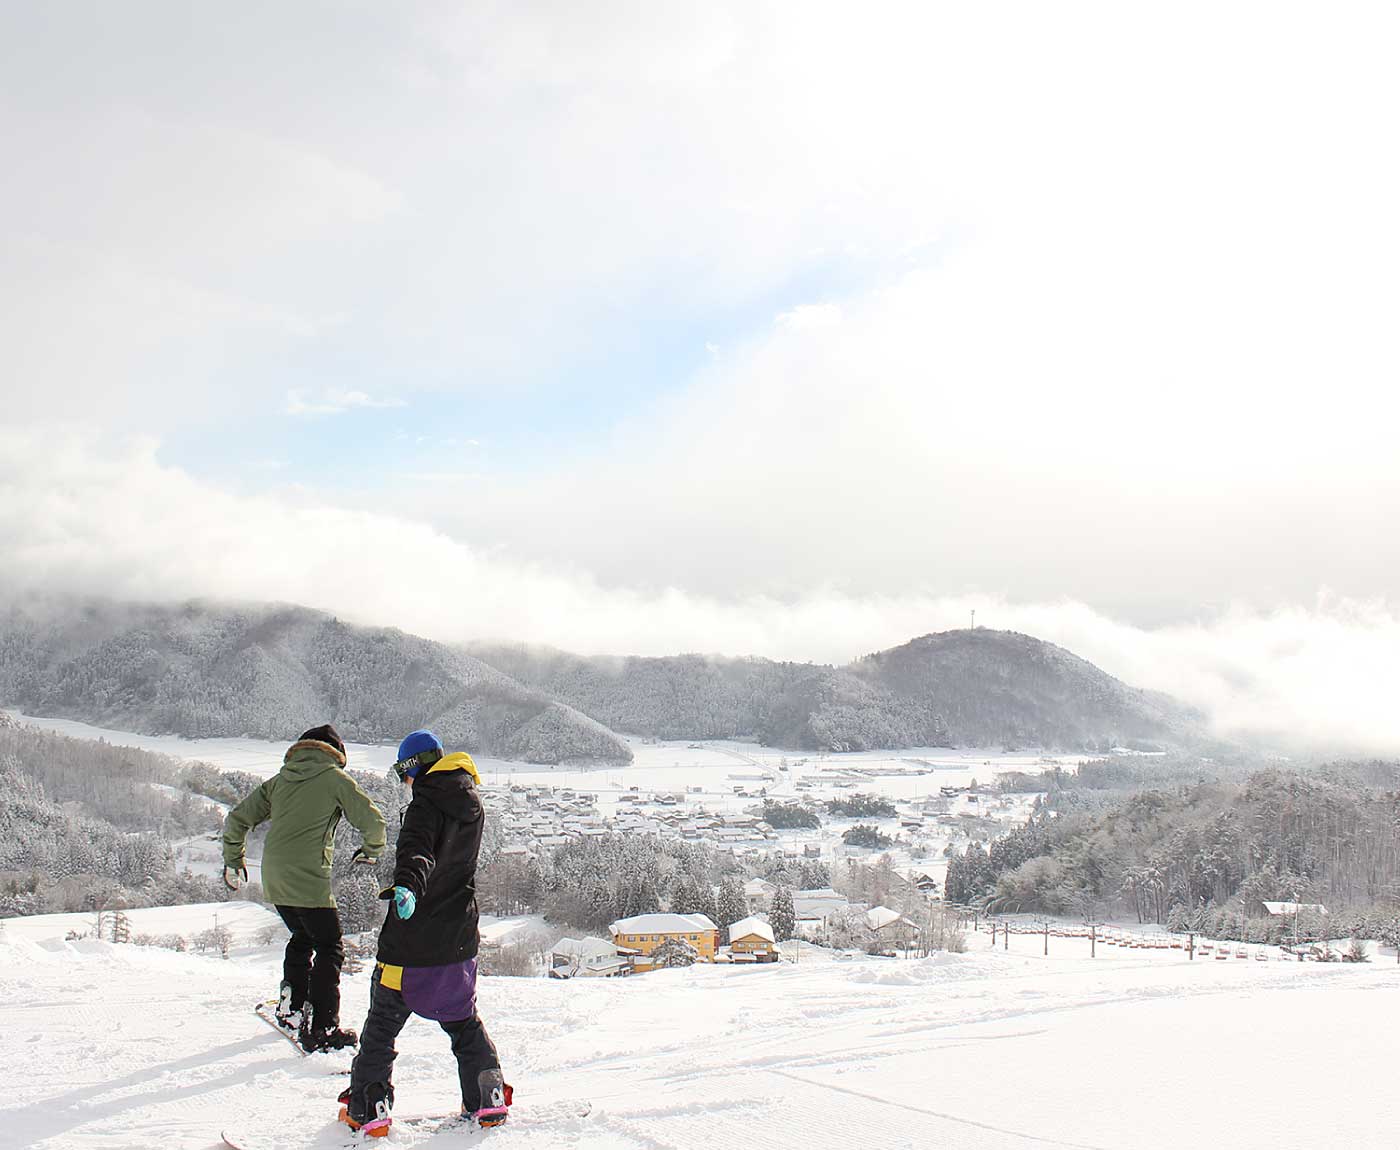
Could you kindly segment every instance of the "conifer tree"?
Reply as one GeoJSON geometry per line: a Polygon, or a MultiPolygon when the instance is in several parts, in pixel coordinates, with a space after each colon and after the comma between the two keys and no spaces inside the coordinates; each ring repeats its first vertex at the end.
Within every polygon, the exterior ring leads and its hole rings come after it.
{"type": "Polygon", "coordinates": [[[721,883],[717,897],[717,907],[719,915],[718,925],[722,932],[722,943],[729,943],[728,927],[746,917],[747,909],[742,886],[736,877],[730,876],[721,883]]]}
{"type": "Polygon", "coordinates": [[[795,937],[796,919],[791,889],[781,885],[775,892],[770,903],[769,921],[773,929],[776,941],[782,942],[795,937]]]}

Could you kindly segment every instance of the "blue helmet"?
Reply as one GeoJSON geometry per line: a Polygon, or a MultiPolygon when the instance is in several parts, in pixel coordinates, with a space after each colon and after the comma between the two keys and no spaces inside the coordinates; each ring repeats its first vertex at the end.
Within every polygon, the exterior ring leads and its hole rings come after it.
{"type": "Polygon", "coordinates": [[[412,779],[443,756],[444,749],[441,740],[429,730],[421,729],[411,733],[400,743],[397,754],[399,759],[395,764],[395,770],[401,778],[412,779]]]}

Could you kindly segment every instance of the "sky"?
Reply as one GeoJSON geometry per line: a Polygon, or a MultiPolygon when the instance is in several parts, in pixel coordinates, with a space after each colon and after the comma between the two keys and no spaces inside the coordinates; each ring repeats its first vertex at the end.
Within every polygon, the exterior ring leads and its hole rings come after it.
{"type": "Polygon", "coordinates": [[[1387,5],[886,4],[867,10],[825,4],[245,4],[226,10],[137,2],[8,7],[0,15],[0,355],[0,584],[144,599],[286,599],[447,639],[508,638],[586,652],[707,652],[840,661],[970,619],[1058,641],[1132,683],[1165,689],[1208,709],[1223,730],[1302,734],[1328,745],[1400,751],[1387,677],[1400,655],[1400,465],[1395,461],[1400,162],[1393,140],[1395,11],[1387,5]]]}

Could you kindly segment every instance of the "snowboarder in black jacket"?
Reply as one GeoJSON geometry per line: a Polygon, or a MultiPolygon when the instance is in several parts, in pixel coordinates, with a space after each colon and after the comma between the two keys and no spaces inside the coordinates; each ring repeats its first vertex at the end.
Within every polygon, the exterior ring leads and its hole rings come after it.
{"type": "Polygon", "coordinates": [[[477,788],[480,775],[467,753],[444,754],[442,742],[428,730],[413,731],[400,745],[394,771],[414,792],[400,826],[393,883],[379,895],[391,902],[380,937],[369,1012],[360,1036],[360,1049],[352,1065],[350,1086],[341,1096],[343,1121],[374,1136],[387,1133],[393,1101],[392,1071],[396,1038],[412,1013],[436,1021],[449,1036],[460,1074],[463,1113],[483,1127],[506,1121],[511,1089],[503,1081],[497,1052],[476,1012],[476,981],[479,940],[475,880],[485,814],[477,788]]]}

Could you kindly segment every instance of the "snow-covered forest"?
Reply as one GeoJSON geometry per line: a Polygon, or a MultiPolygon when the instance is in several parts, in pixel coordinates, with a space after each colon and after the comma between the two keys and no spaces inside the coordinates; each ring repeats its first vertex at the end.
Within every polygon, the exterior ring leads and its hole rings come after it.
{"type": "Polygon", "coordinates": [[[202,737],[222,735],[292,738],[314,714],[330,718],[349,739],[385,742],[423,722],[476,751],[528,762],[627,762],[631,753],[616,732],[666,739],[748,739],[772,746],[840,752],[932,746],[1027,746],[1074,751],[1106,751],[1114,746],[1201,747],[1212,743],[1200,716],[1163,695],[1130,687],[1063,649],[1025,635],[982,629],[929,635],[840,667],[752,658],[587,658],[541,649],[499,644],[455,648],[392,630],[355,627],[320,612],[288,607],[219,607],[202,603],[176,608],[76,601],[57,609],[15,606],[0,621],[0,702],[39,714],[77,718],[126,730],[202,737]]]}
{"type": "Polygon", "coordinates": [[[985,904],[1001,910],[1094,917],[1116,913],[1220,937],[1276,942],[1293,925],[1265,913],[1265,900],[1327,905],[1333,933],[1391,939],[1400,923],[1400,764],[1389,762],[1339,763],[1306,772],[1269,769],[1246,772],[1205,763],[1104,762],[1082,764],[1075,777],[1056,770],[1041,776],[1045,795],[1025,825],[985,846],[975,841],[950,860],[945,891],[950,901],[985,904]]]}
{"type": "Polygon", "coordinates": [[[40,714],[85,719],[124,730],[201,737],[243,735],[289,741],[316,719],[333,721],[348,740],[394,743],[407,731],[429,722],[445,739],[525,762],[556,763],[574,760],[625,763],[631,756],[624,742],[593,719],[459,651],[395,630],[350,626],[323,612],[279,606],[224,607],[190,603],[181,608],[91,602],[12,607],[0,617],[0,703],[40,714]]]}
{"type": "Polygon", "coordinates": [[[750,658],[712,658],[690,655],[655,658],[585,658],[546,649],[496,644],[471,646],[470,652],[516,679],[542,689],[617,730],[663,738],[753,739],[768,745],[842,751],[905,747],[1026,745],[1077,750],[1106,750],[1115,745],[1188,745],[1208,742],[1200,716],[1163,695],[1134,689],[1061,648],[1025,635],[982,629],[925,636],[838,667],[750,658]]]}
{"type": "Polygon", "coordinates": [[[222,823],[223,806],[241,786],[253,787],[258,781],[133,749],[39,731],[0,715],[0,916],[86,910],[109,905],[148,906],[207,901],[227,897],[223,886],[210,876],[191,873],[176,865],[175,848],[183,840],[216,835],[222,823]]]}

